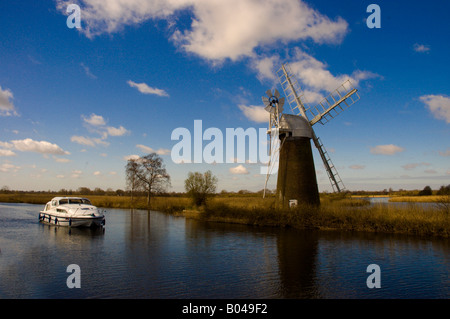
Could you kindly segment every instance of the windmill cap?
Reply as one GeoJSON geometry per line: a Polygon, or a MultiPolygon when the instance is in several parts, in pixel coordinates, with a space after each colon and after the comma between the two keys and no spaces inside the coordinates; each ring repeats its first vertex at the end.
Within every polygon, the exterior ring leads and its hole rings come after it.
{"type": "Polygon", "coordinates": [[[296,137],[305,137],[312,138],[312,129],[310,124],[304,117],[295,115],[287,114],[282,114],[280,121],[280,133],[285,132],[289,132],[291,136],[296,137]]]}

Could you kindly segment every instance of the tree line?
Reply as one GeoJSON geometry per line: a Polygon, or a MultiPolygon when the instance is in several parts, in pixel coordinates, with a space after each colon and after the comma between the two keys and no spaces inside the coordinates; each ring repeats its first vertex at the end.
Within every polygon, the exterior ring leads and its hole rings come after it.
{"type": "MultiPolygon", "coordinates": [[[[150,207],[152,197],[156,195],[166,193],[170,183],[170,176],[167,172],[162,159],[156,153],[152,153],[136,159],[129,159],[125,167],[127,188],[130,193],[131,200],[141,192],[145,193],[147,197],[147,206],[150,207]]],[[[194,205],[199,206],[205,205],[208,198],[212,195],[216,193],[217,179],[210,171],[204,173],[194,172],[190,172],[185,182],[185,190],[187,195],[191,197],[194,205]]]]}

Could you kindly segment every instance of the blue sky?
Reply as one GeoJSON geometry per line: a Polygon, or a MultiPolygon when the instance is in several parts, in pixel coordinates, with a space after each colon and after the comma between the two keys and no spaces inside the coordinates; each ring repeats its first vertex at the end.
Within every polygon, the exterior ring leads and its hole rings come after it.
{"type": "MultiPolygon", "coordinates": [[[[173,163],[170,150],[179,142],[170,138],[176,128],[185,128],[194,133],[194,120],[202,120],[203,129],[216,128],[225,133],[227,128],[267,128],[266,116],[261,99],[266,90],[275,87],[282,91],[275,75],[282,63],[288,62],[312,107],[349,77],[359,92],[360,100],[326,125],[317,124],[313,127],[327,149],[347,189],[353,190],[420,189],[429,184],[434,189],[450,183],[450,51],[448,14],[450,7],[449,1],[388,1],[210,0],[133,0],[127,1],[109,0],[49,1],[1,1],[0,9],[0,187],[25,190],[43,190],[76,189],[80,187],[125,189],[124,167],[129,156],[142,156],[154,151],[161,155],[172,180],[172,191],[183,191],[183,182],[189,172],[211,170],[219,179],[218,190],[261,190],[266,176],[259,174],[261,163],[173,163]],[[81,7],[81,28],[68,28],[66,7],[73,3],[81,7]],[[381,28],[368,28],[366,8],[371,3],[379,4],[381,28]]],[[[331,187],[317,151],[313,148],[320,191],[330,191],[331,187]]],[[[275,188],[276,176],[271,176],[268,188],[275,188]]]]}

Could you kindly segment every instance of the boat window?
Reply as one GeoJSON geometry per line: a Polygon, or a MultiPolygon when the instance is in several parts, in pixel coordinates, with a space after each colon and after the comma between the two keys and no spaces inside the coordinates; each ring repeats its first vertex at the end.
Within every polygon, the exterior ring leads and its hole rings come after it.
{"type": "Polygon", "coordinates": [[[52,206],[57,206],[58,204],[56,200],[53,200],[52,202],[52,206]]]}
{"type": "Polygon", "coordinates": [[[50,209],[50,205],[48,203],[45,207],[45,211],[46,211],[50,209]]]}
{"type": "Polygon", "coordinates": [[[57,209],[57,212],[66,213],[67,213],[67,211],[62,209],[57,209]]]}
{"type": "Polygon", "coordinates": [[[59,202],[60,205],[67,204],[68,202],[68,200],[66,199],[61,199],[59,202]]]}
{"type": "Polygon", "coordinates": [[[81,199],[70,199],[69,202],[71,204],[81,204],[83,203],[81,199]]]}
{"type": "Polygon", "coordinates": [[[83,198],[82,200],[83,204],[90,205],[92,205],[90,201],[87,199],[83,198]]]}

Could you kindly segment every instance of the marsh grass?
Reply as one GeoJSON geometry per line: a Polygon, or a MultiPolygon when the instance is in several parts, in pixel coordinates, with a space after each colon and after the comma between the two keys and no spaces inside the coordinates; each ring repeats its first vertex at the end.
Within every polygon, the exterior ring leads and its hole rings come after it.
{"type": "MultiPolygon", "coordinates": [[[[368,200],[341,195],[321,195],[321,207],[315,207],[300,205],[294,208],[278,208],[274,197],[269,197],[264,199],[259,196],[216,196],[209,201],[205,207],[194,207],[189,197],[178,197],[160,196],[151,198],[151,210],[208,221],[246,224],[251,225],[313,229],[399,233],[427,236],[450,237],[450,219],[448,211],[448,206],[430,205],[426,207],[412,202],[405,206],[375,204],[371,204],[368,200]]],[[[124,208],[147,209],[146,197],[136,197],[132,203],[128,196],[103,196],[93,195],[88,197],[95,206],[106,208],[124,208]]],[[[55,194],[0,194],[0,202],[28,203],[45,205],[55,194]]]]}
{"type": "Polygon", "coordinates": [[[448,198],[449,195],[429,195],[427,196],[394,196],[389,198],[390,203],[391,202],[415,202],[434,203],[444,201],[448,198]]]}
{"type": "Polygon", "coordinates": [[[292,208],[277,208],[274,199],[267,201],[265,205],[258,205],[258,201],[233,201],[228,203],[223,200],[215,200],[202,210],[201,218],[205,220],[241,223],[253,225],[288,227],[307,229],[337,230],[411,234],[425,236],[431,236],[450,237],[450,222],[449,215],[443,210],[434,207],[426,208],[422,206],[412,204],[405,207],[401,207],[390,205],[372,205],[365,200],[356,200],[346,197],[342,198],[323,198],[320,207],[314,207],[302,205],[292,208]]]}

